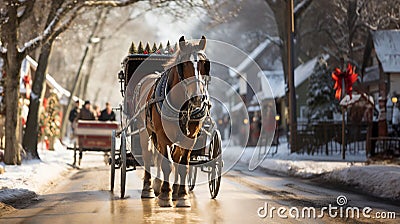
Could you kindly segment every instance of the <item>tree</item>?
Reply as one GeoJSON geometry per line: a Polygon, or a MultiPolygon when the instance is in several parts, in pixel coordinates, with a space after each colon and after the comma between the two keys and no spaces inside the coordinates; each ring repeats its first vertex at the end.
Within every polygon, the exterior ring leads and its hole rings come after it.
{"type": "Polygon", "coordinates": [[[332,80],[330,74],[330,70],[328,67],[327,63],[322,56],[320,56],[314,67],[313,73],[311,75],[309,79],[309,91],[307,94],[307,114],[309,118],[309,121],[316,120],[325,120],[332,119],[334,112],[338,111],[337,104],[331,102],[335,102],[334,95],[334,91],[332,87],[332,80]]]}
{"type": "MultiPolygon", "coordinates": [[[[39,32],[37,36],[22,44],[20,42],[20,36],[28,31],[21,26],[21,23],[32,15],[35,0],[25,1],[8,0],[2,2],[0,20],[1,31],[0,56],[4,59],[5,81],[5,99],[6,115],[5,128],[7,131],[5,134],[5,163],[15,165],[21,163],[20,151],[17,138],[18,114],[19,84],[20,76],[19,71],[23,58],[39,46],[48,42],[55,38],[68,27],[83,7],[104,6],[125,6],[141,0],[111,1],[93,1],[73,0],[65,2],[63,1],[51,1],[55,5],[57,4],[61,7],[55,8],[51,8],[50,14],[54,15],[46,20],[49,21],[39,32]]],[[[31,99],[36,99],[41,96],[36,91],[31,93],[31,99]]],[[[51,49],[51,43],[44,50],[50,53],[51,49]]],[[[38,115],[36,119],[31,116],[36,124],[36,134],[37,132],[37,127],[38,115]]],[[[46,66],[44,64],[43,74],[38,74],[43,76],[46,66]]],[[[31,156],[35,157],[37,153],[33,152],[31,156]]],[[[38,83],[43,83],[40,79],[38,83]]],[[[35,89],[40,90],[40,88],[35,89]]]]}
{"type": "MultiPolygon", "coordinates": [[[[285,74],[285,80],[287,80],[288,71],[286,66],[287,62],[287,46],[288,42],[287,35],[289,24],[287,13],[288,13],[287,5],[287,1],[291,0],[264,0],[269,6],[273,12],[278,31],[278,35],[281,40],[278,45],[280,49],[281,56],[284,74],[285,74]]],[[[314,0],[298,0],[294,2],[294,15],[295,21],[302,16],[307,8],[308,8],[314,0]]]]}
{"type": "MultiPolygon", "coordinates": [[[[309,11],[305,13],[304,17],[308,24],[303,24],[302,36],[307,35],[308,37],[303,46],[309,48],[318,43],[316,47],[321,48],[329,53],[336,61],[336,65],[343,66],[343,64],[339,64],[342,58],[361,68],[366,40],[370,30],[400,28],[400,5],[395,3],[395,0],[385,0],[381,1],[375,0],[335,0],[333,1],[315,1],[311,6],[309,11]]],[[[303,49],[306,51],[309,49],[303,49]]]]}
{"type": "MultiPolygon", "coordinates": [[[[53,42],[57,36],[67,29],[72,22],[80,13],[85,13],[84,9],[90,7],[121,7],[133,4],[141,1],[149,3],[150,8],[169,7],[171,2],[174,2],[174,6],[201,8],[211,8],[209,1],[168,1],[132,0],[73,0],[65,1],[57,0],[48,2],[44,1],[45,6],[50,6],[42,11],[46,16],[46,24],[36,26],[38,31],[36,36],[26,41],[20,37],[28,32],[27,27],[21,26],[22,22],[33,15],[33,10],[36,0],[26,1],[9,0],[5,1],[0,0],[1,5],[0,24],[1,35],[0,36],[0,57],[4,58],[5,64],[4,69],[7,76],[5,80],[6,131],[5,164],[20,164],[21,160],[17,138],[18,114],[19,84],[20,76],[19,71],[23,58],[38,47],[42,47],[35,79],[31,99],[33,103],[30,107],[32,108],[27,127],[26,133],[31,136],[37,136],[38,128],[38,113],[37,111],[43,87],[48,60],[53,42]],[[48,14],[44,13],[48,10],[48,14]]],[[[28,135],[23,142],[29,157],[38,158],[36,140],[31,140],[28,135]]]]}

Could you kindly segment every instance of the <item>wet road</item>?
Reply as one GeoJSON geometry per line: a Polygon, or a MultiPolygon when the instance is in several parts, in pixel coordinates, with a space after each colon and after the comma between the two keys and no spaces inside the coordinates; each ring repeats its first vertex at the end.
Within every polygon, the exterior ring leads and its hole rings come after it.
{"type": "MultiPolygon", "coordinates": [[[[400,218],[400,208],[398,204],[388,202],[349,191],[308,181],[270,175],[260,171],[248,172],[244,166],[238,166],[223,176],[220,192],[216,200],[211,200],[207,184],[197,185],[191,195],[192,208],[160,208],[157,204],[155,199],[140,199],[140,193],[143,170],[129,172],[127,178],[127,198],[119,199],[119,171],[117,171],[117,177],[116,189],[114,193],[109,192],[109,167],[99,162],[97,164],[83,165],[80,170],[75,170],[48,193],[42,195],[30,206],[0,218],[0,223],[139,223],[297,223],[301,222],[312,223],[340,223],[344,222],[355,223],[363,222],[370,223],[385,222],[398,223],[399,219],[375,219],[362,217],[345,219],[340,217],[330,218],[326,210],[323,218],[291,218],[288,211],[292,207],[300,209],[313,206],[319,211],[325,206],[337,206],[336,200],[339,195],[345,195],[347,199],[347,206],[370,207],[374,210],[370,215],[375,217],[375,212],[397,212],[396,216],[400,218]],[[276,207],[272,217],[260,218],[257,211],[267,204],[268,210],[272,207],[276,207]],[[279,218],[276,210],[281,207],[286,208],[286,218],[279,218]]],[[[259,215],[264,215],[265,209],[261,209],[259,215]]]]}

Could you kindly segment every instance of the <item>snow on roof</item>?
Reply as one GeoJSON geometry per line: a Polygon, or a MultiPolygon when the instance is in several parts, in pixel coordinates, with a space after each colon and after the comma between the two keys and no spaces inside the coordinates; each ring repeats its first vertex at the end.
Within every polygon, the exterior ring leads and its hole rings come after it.
{"type": "Polygon", "coordinates": [[[361,100],[361,97],[365,99],[368,99],[370,104],[374,105],[374,101],[372,96],[369,96],[364,93],[365,94],[352,94],[352,98],[351,100],[349,95],[347,95],[340,101],[340,105],[343,106],[348,106],[353,104],[361,100]]]}
{"type": "Polygon", "coordinates": [[[59,98],[63,96],[64,94],[66,97],[70,97],[70,92],[62,87],[61,85],[57,83],[53,77],[49,74],[46,74],[46,83],[55,90],[59,98]]]}
{"type": "Polygon", "coordinates": [[[257,96],[260,100],[264,99],[268,99],[277,98],[284,95],[285,91],[285,89],[284,74],[282,70],[277,70],[273,71],[263,71],[262,73],[265,75],[266,79],[260,77],[261,81],[262,91],[256,94],[257,96]],[[271,92],[272,90],[272,94],[271,96],[271,92]],[[265,82],[268,81],[268,83],[265,82]]]}
{"type": "Polygon", "coordinates": [[[233,69],[229,69],[229,74],[232,78],[233,77],[238,73],[240,73],[244,71],[264,50],[266,48],[274,41],[278,41],[281,40],[277,37],[273,38],[268,38],[256,47],[237,67],[233,69]]]}
{"type": "MultiPolygon", "coordinates": [[[[69,98],[71,94],[70,93],[69,91],[65,89],[58,83],[56,81],[50,74],[46,74],[46,84],[48,84],[54,91],[60,99],[64,96],[65,97],[69,98]]],[[[27,71],[29,67],[27,66],[29,65],[34,69],[36,70],[38,65],[38,64],[34,59],[29,56],[26,56],[26,57],[23,61],[21,68],[21,74],[26,74],[27,71]]],[[[79,99],[78,97],[74,96],[73,99],[75,101],[79,99]]],[[[23,84],[22,87],[25,88],[23,84]]]]}
{"type": "MultiPolygon", "coordinates": [[[[286,84],[285,86],[283,71],[262,71],[267,78],[270,87],[271,87],[274,98],[282,98],[285,94],[286,84]]],[[[318,56],[300,65],[295,69],[294,73],[295,83],[295,87],[297,87],[310,77],[313,71],[314,67],[318,60],[319,56],[318,56]]],[[[261,97],[263,99],[271,98],[273,96],[267,96],[270,95],[268,90],[262,89],[263,93],[261,97]]],[[[322,57],[326,60],[330,59],[328,54],[323,54],[322,57]]]]}
{"type": "Polygon", "coordinates": [[[396,72],[400,72],[400,30],[380,30],[378,31],[373,31],[372,34],[375,50],[378,58],[382,65],[384,73],[396,72]]]}

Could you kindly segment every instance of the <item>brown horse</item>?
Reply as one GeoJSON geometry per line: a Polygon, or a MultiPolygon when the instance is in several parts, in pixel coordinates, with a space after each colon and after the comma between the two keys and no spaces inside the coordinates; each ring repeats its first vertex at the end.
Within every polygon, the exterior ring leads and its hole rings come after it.
{"type": "MultiPolygon", "coordinates": [[[[209,63],[204,52],[206,45],[206,38],[203,36],[201,40],[197,43],[186,42],[183,36],[179,39],[179,50],[175,53],[175,57],[165,65],[169,67],[161,76],[153,86],[147,97],[146,118],[146,125],[148,133],[154,146],[156,146],[159,155],[156,161],[156,165],[161,167],[164,177],[158,197],[158,202],[161,207],[172,207],[172,201],[169,179],[172,168],[171,162],[177,163],[175,172],[178,172],[180,179],[179,187],[174,188],[174,193],[177,197],[177,207],[190,207],[190,203],[186,183],[186,178],[188,171],[190,155],[197,137],[201,129],[203,121],[208,114],[210,105],[205,78],[209,71],[209,63]]],[[[150,183],[151,176],[149,170],[145,171],[144,183],[150,183]]],[[[158,192],[156,185],[154,191],[158,192]]]]}

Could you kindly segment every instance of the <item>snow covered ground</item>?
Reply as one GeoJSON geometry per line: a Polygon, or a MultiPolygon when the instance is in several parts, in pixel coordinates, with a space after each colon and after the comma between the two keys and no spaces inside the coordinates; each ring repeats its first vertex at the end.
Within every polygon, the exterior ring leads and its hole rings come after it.
{"type": "Polygon", "coordinates": [[[72,151],[68,150],[58,141],[56,144],[55,151],[44,150],[41,144],[38,150],[41,160],[35,160],[23,161],[22,165],[18,166],[12,166],[0,164],[5,167],[5,173],[0,176],[0,202],[12,201],[19,197],[34,197],[36,193],[42,193],[47,190],[47,188],[51,182],[63,177],[67,172],[69,167],[66,162],[72,162],[72,151]]]}
{"type": "MultiPolygon", "coordinates": [[[[286,143],[282,143],[278,149],[278,153],[273,156],[268,155],[260,165],[261,167],[269,172],[305,178],[310,178],[315,177],[322,178],[328,182],[333,182],[353,186],[369,194],[380,197],[387,198],[394,200],[400,200],[400,166],[394,165],[367,165],[365,155],[361,154],[357,155],[346,155],[346,161],[341,160],[341,155],[325,156],[312,156],[306,155],[290,154],[286,143]]],[[[23,198],[32,198],[47,191],[52,186],[52,182],[56,182],[61,180],[67,176],[71,168],[67,163],[72,163],[72,151],[67,149],[59,143],[54,151],[50,151],[39,149],[39,153],[42,160],[24,161],[21,166],[5,166],[5,173],[0,175],[0,202],[8,202],[17,200],[23,198]]],[[[224,150],[223,156],[224,160],[238,160],[242,150],[240,147],[231,147],[228,149],[224,150]]],[[[83,160],[84,167],[98,166],[101,159],[100,154],[85,154],[83,160]]],[[[260,149],[256,148],[248,147],[241,156],[239,162],[248,164],[254,151],[260,149]]]]}
{"type": "MultiPolygon", "coordinates": [[[[400,200],[400,166],[396,165],[368,165],[365,153],[355,154],[346,154],[346,160],[343,161],[340,154],[328,156],[322,155],[315,156],[295,154],[290,154],[286,143],[279,145],[276,155],[268,155],[259,166],[269,172],[305,178],[311,178],[315,177],[322,178],[327,182],[343,184],[357,188],[364,192],[378,197],[387,198],[393,200],[400,200]]],[[[256,149],[257,156],[260,149],[252,147],[247,147],[239,161],[248,165],[253,153],[256,149]]],[[[224,153],[224,159],[236,159],[229,157],[228,153],[224,153]]],[[[243,150],[239,147],[233,147],[228,150],[243,150]]]]}

